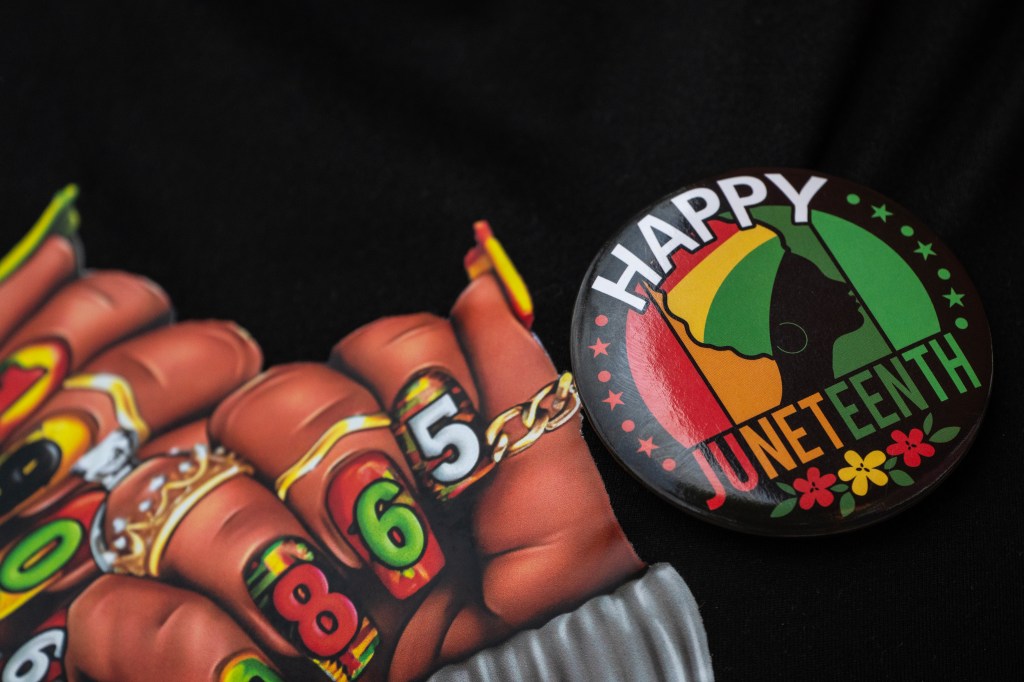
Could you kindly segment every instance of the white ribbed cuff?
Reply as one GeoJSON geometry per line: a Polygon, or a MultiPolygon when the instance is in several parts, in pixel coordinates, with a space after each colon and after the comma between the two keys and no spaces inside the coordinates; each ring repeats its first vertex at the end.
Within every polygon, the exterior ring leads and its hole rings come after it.
{"type": "Polygon", "coordinates": [[[696,602],[686,584],[670,564],[658,564],[650,567],[643,576],[624,585],[611,594],[593,598],[575,611],[556,617],[538,629],[518,633],[505,643],[479,652],[465,661],[445,667],[431,677],[429,682],[517,682],[557,680],[586,680],[609,679],[639,681],[712,682],[713,674],[706,635],[696,602]]]}

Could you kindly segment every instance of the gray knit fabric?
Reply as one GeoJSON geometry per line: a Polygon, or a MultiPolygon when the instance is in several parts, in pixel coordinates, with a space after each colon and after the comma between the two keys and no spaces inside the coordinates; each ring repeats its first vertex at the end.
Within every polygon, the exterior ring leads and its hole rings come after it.
{"type": "Polygon", "coordinates": [[[713,676],[705,632],[696,603],[686,584],[669,564],[658,564],[649,568],[644,576],[628,583],[610,595],[595,597],[573,612],[556,617],[538,629],[519,633],[504,644],[482,651],[463,662],[445,667],[430,678],[430,682],[514,682],[564,680],[614,680],[692,682],[712,682],[713,676]]]}

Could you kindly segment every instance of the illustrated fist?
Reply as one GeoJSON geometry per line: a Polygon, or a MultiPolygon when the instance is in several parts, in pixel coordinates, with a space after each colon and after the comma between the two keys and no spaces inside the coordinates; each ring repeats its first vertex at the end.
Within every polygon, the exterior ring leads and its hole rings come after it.
{"type": "MultiPolygon", "coordinates": [[[[617,523],[580,430],[579,404],[570,375],[559,375],[529,328],[533,313],[528,293],[496,240],[482,224],[466,262],[471,281],[446,320],[426,313],[381,319],[349,334],[334,347],[328,364],[300,363],[276,367],[246,382],[216,407],[208,423],[193,420],[257,372],[259,351],[246,335],[223,323],[182,323],[117,344],[84,367],[87,377],[119,377],[121,381],[74,378],[41,408],[28,426],[12,428],[13,443],[22,443],[45,419],[89,406],[101,414],[77,461],[104,461],[98,444],[111,433],[128,432],[126,464],[89,467],[109,473],[78,475],[49,476],[34,493],[19,482],[11,516],[22,523],[2,526],[16,554],[12,565],[29,574],[73,551],[54,530],[25,548],[18,544],[54,520],[75,519],[82,538],[64,567],[82,573],[73,585],[25,612],[37,616],[17,625],[0,617],[4,679],[54,679],[143,680],[270,680],[286,678],[417,679],[614,589],[644,569],[617,523]],[[128,384],[134,406],[116,405],[128,384]]],[[[106,326],[134,330],[155,322],[119,303],[106,326]]],[[[31,320],[18,326],[16,345],[54,334],[31,320]]],[[[168,316],[166,298],[161,296],[150,317],[168,316]]],[[[44,319],[78,316],[78,304],[44,319]]],[[[16,273],[24,278],[43,248],[16,273]]],[[[84,339],[83,330],[60,337],[84,339]]]]}

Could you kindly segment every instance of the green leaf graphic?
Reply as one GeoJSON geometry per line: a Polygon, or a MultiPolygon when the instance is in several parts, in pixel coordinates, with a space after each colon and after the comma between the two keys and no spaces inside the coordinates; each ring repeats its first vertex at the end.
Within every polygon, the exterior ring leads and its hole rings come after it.
{"type": "Polygon", "coordinates": [[[923,428],[925,434],[930,434],[932,430],[933,426],[933,414],[929,413],[926,417],[924,421],[923,428]]]}
{"type": "Polygon", "coordinates": [[[849,491],[849,486],[844,483],[838,483],[830,487],[830,490],[835,493],[843,493],[849,491]]]}
{"type": "Polygon", "coordinates": [[[839,505],[841,516],[845,517],[854,511],[855,505],[855,498],[851,492],[846,492],[840,499],[839,505]]]}
{"type": "Polygon", "coordinates": [[[910,475],[903,471],[898,469],[893,469],[889,475],[894,483],[902,487],[907,487],[913,485],[914,481],[910,475]]]}
{"type": "Polygon", "coordinates": [[[947,427],[940,429],[930,436],[929,440],[933,443],[946,443],[950,441],[958,435],[960,428],[955,426],[947,427]]]}
{"type": "Polygon", "coordinates": [[[776,485],[782,490],[787,493],[791,495],[795,495],[796,491],[789,485],[781,482],[776,482],[776,485]]]}
{"type": "Polygon", "coordinates": [[[798,499],[794,497],[792,498],[787,498],[782,501],[775,507],[771,513],[771,518],[779,518],[788,515],[795,507],[798,499]]]}
{"type": "Polygon", "coordinates": [[[898,461],[898,457],[890,457],[884,464],[884,470],[890,470],[895,467],[898,461]]]}

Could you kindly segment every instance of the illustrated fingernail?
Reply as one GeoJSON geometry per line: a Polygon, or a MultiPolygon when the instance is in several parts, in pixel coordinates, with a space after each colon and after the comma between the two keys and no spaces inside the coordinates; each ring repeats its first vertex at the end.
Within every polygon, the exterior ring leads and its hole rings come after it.
{"type": "Polygon", "coordinates": [[[149,437],[149,427],[139,414],[132,389],[123,378],[110,374],[78,374],[62,384],[66,390],[86,389],[100,391],[108,395],[118,428],[106,434],[97,434],[95,422],[78,410],[56,411],[40,421],[27,436],[0,457],[0,524],[49,495],[68,494],[75,490],[74,479],[80,484],[97,483],[110,490],[136,463],[135,454],[139,445],[149,437]],[[68,490],[59,490],[56,486],[67,480],[68,490]]]}
{"type": "Polygon", "coordinates": [[[4,441],[20,426],[52,395],[58,390],[69,369],[70,353],[68,346],[62,341],[55,339],[43,339],[23,345],[0,362],[0,442],[4,441]]]}
{"type": "Polygon", "coordinates": [[[450,375],[435,369],[427,369],[415,375],[398,394],[393,411],[394,421],[393,430],[414,474],[418,477],[422,488],[430,491],[437,500],[446,501],[456,497],[487,474],[495,465],[483,441],[484,426],[465,390],[450,375]]]}
{"type": "Polygon", "coordinates": [[[52,612],[61,606],[100,573],[90,553],[89,530],[104,496],[103,492],[95,491],[71,499],[68,503],[34,522],[28,529],[0,550],[0,639],[7,640],[12,632],[23,633],[36,623],[25,623],[24,619],[52,612]]]}
{"type": "Polygon", "coordinates": [[[255,652],[246,652],[233,657],[222,669],[219,682],[283,682],[283,678],[278,673],[262,656],[255,652]]]}
{"type": "Polygon", "coordinates": [[[534,315],[533,303],[528,288],[500,242],[494,235],[487,221],[477,221],[474,225],[476,245],[467,254],[464,260],[464,266],[471,282],[487,272],[493,272],[503,289],[507,301],[513,312],[523,325],[528,329],[532,326],[534,315]]]}
{"type": "Polygon", "coordinates": [[[369,452],[355,457],[341,468],[328,486],[327,507],[332,521],[349,544],[372,569],[391,594],[399,599],[407,598],[429,583],[445,565],[444,556],[423,512],[400,473],[383,454],[369,452]]]}
{"type": "Polygon", "coordinates": [[[74,202],[78,195],[78,187],[72,184],[57,193],[35,224],[21,240],[5,255],[0,260],[0,284],[4,281],[33,255],[49,235],[54,234],[71,235],[77,230],[80,222],[79,214],[74,207],[74,202]]]}
{"type": "Polygon", "coordinates": [[[300,538],[286,537],[275,540],[254,555],[247,565],[244,578],[248,591],[255,604],[277,631],[332,678],[338,680],[352,680],[360,675],[372,658],[380,640],[377,628],[341,590],[342,581],[333,569],[317,555],[313,547],[300,538]]]}
{"type": "Polygon", "coordinates": [[[267,645],[285,657],[297,653],[322,669],[333,680],[354,680],[371,660],[380,640],[376,627],[345,592],[345,583],[337,567],[309,540],[301,537],[301,527],[291,513],[251,476],[253,469],[235,453],[198,447],[185,455],[156,457],[140,465],[110,492],[104,517],[102,537],[94,543],[101,567],[109,572],[156,578],[169,574],[205,594],[243,586],[252,601],[227,601],[223,605],[235,618],[246,624],[260,646],[267,645]],[[222,517],[232,509],[262,516],[259,520],[228,536],[219,532],[221,553],[233,559],[223,563],[214,553],[188,551],[198,538],[210,537],[209,519],[222,517]]]}
{"type": "Polygon", "coordinates": [[[0,662],[0,674],[4,680],[65,680],[64,655],[67,649],[67,607],[62,607],[33,629],[26,637],[22,631],[14,638],[0,638],[0,646],[6,655],[0,662]]]}
{"type": "Polygon", "coordinates": [[[52,416],[42,421],[35,430],[0,458],[0,523],[5,522],[36,502],[69,477],[73,466],[94,444],[92,429],[78,414],[52,416]]]}

